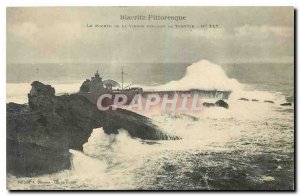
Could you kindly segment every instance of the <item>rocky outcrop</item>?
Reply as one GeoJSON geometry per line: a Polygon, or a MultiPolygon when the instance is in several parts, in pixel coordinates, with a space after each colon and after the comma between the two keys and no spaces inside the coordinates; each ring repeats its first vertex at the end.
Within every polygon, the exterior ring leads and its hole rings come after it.
{"type": "Polygon", "coordinates": [[[274,102],[269,100],[266,100],[263,102],[270,103],[274,104],[274,102]]]}
{"type": "Polygon", "coordinates": [[[29,94],[28,95],[28,103],[31,109],[34,110],[40,110],[51,109],[52,107],[55,95],[55,89],[49,85],[44,85],[43,83],[36,81],[35,81],[31,84],[32,86],[32,87],[29,94]]]}
{"type": "Polygon", "coordinates": [[[202,105],[205,107],[216,107],[214,106],[218,107],[222,107],[228,109],[229,107],[229,105],[223,100],[218,100],[217,102],[213,103],[204,102],[202,105]]]}
{"type": "Polygon", "coordinates": [[[205,107],[214,107],[216,105],[213,103],[204,102],[203,105],[205,107]]]}
{"type": "Polygon", "coordinates": [[[7,104],[7,172],[17,176],[31,176],[51,173],[70,168],[70,156],[69,149],[79,150],[83,150],[82,144],[86,143],[91,133],[94,128],[103,127],[106,134],[117,134],[120,128],[126,129],[131,136],[143,139],[150,140],[180,139],[179,137],[168,135],[150,119],[130,111],[119,109],[112,111],[99,111],[96,106],[84,97],[77,94],[59,96],[55,96],[55,90],[49,85],[45,85],[40,82],[36,81],[32,83],[32,89],[28,95],[29,105],[23,105],[12,103],[7,104]]]}
{"type": "Polygon", "coordinates": [[[228,109],[229,107],[229,106],[226,102],[222,100],[218,100],[215,104],[216,106],[221,107],[228,109]]]}
{"type": "Polygon", "coordinates": [[[260,100],[254,99],[251,100],[254,102],[258,102],[260,100]]]}
{"type": "Polygon", "coordinates": [[[80,87],[80,92],[89,92],[90,90],[91,82],[88,78],[86,81],[84,81],[80,87]]]}
{"type": "Polygon", "coordinates": [[[282,106],[292,106],[292,103],[282,103],[284,104],[279,104],[282,106]]]}
{"type": "Polygon", "coordinates": [[[249,101],[249,99],[245,98],[240,98],[239,100],[245,101],[249,101]]]}

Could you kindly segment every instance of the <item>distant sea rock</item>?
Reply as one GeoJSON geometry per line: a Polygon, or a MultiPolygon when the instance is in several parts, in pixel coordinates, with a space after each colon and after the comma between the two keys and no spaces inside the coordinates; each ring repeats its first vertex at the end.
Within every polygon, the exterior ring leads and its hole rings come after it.
{"type": "Polygon", "coordinates": [[[292,106],[292,103],[282,103],[284,104],[279,104],[282,106],[292,106]]]}
{"type": "Polygon", "coordinates": [[[253,99],[250,101],[257,102],[260,100],[254,99],[253,99]]]}
{"type": "Polygon", "coordinates": [[[7,172],[16,176],[32,176],[46,174],[60,171],[71,167],[69,149],[83,151],[83,144],[87,142],[94,128],[103,127],[104,132],[108,134],[117,134],[120,128],[126,129],[131,136],[149,140],[156,140],[181,139],[178,137],[167,134],[150,119],[146,117],[127,110],[119,109],[112,111],[99,111],[96,106],[83,96],[76,94],[55,96],[55,89],[49,85],[46,85],[40,82],[36,81],[31,84],[32,88],[28,96],[29,101],[28,105],[24,104],[8,103],[7,106],[7,172]]]}
{"type": "Polygon", "coordinates": [[[214,104],[217,106],[222,107],[228,109],[229,107],[229,105],[223,100],[219,100],[214,104]]]}
{"type": "Polygon", "coordinates": [[[245,98],[240,98],[239,100],[245,101],[249,101],[249,99],[245,98]]]}
{"type": "Polygon", "coordinates": [[[212,103],[204,102],[202,105],[205,107],[213,107],[217,106],[218,107],[222,107],[228,109],[229,107],[229,106],[226,102],[222,100],[218,100],[216,103],[212,103]]]}
{"type": "Polygon", "coordinates": [[[274,104],[274,102],[269,100],[266,100],[263,102],[270,103],[274,104]]]}
{"type": "Polygon", "coordinates": [[[216,105],[213,103],[204,102],[202,105],[205,107],[214,107],[216,105]]]}

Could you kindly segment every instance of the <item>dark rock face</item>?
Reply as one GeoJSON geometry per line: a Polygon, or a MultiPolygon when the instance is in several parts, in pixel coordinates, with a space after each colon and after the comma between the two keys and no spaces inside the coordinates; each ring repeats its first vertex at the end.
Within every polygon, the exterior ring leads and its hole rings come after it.
{"type": "Polygon", "coordinates": [[[227,109],[229,108],[229,106],[226,102],[222,100],[219,100],[214,104],[219,107],[223,107],[227,109]]]}
{"type": "Polygon", "coordinates": [[[80,92],[89,92],[90,90],[91,82],[88,78],[87,80],[83,82],[80,88],[80,92]]]}
{"type": "Polygon", "coordinates": [[[42,83],[38,81],[34,81],[32,84],[32,87],[29,94],[28,95],[29,104],[30,108],[34,110],[39,108],[40,109],[51,109],[53,104],[53,98],[55,95],[55,89],[49,85],[45,85],[42,83]]]}
{"type": "Polygon", "coordinates": [[[203,105],[205,107],[214,107],[216,105],[213,103],[204,102],[203,105]]]}
{"type": "Polygon", "coordinates": [[[7,172],[17,176],[32,176],[50,173],[70,168],[70,156],[69,149],[79,150],[83,150],[82,145],[87,142],[93,129],[103,127],[106,134],[116,134],[120,128],[125,128],[132,137],[138,137],[142,139],[153,140],[181,139],[179,137],[168,135],[148,118],[130,111],[118,109],[113,111],[99,111],[96,106],[89,101],[85,97],[75,94],[71,95],[55,96],[55,90],[49,85],[45,85],[39,82],[33,82],[31,91],[28,95],[29,101],[29,106],[12,103],[7,104],[7,172]]]}
{"type": "Polygon", "coordinates": [[[240,98],[239,100],[245,101],[249,101],[249,99],[245,98],[240,98]]]}
{"type": "Polygon", "coordinates": [[[284,104],[279,104],[282,106],[292,106],[292,103],[282,103],[284,104]]]}
{"type": "Polygon", "coordinates": [[[269,100],[265,100],[264,102],[269,103],[273,103],[274,105],[274,102],[269,100]]]}
{"type": "Polygon", "coordinates": [[[216,103],[212,103],[204,102],[203,105],[205,107],[222,107],[228,109],[229,107],[229,106],[226,102],[222,100],[218,100],[216,103]]]}
{"type": "Polygon", "coordinates": [[[9,103],[7,103],[7,113],[19,113],[28,111],[29,109],[27,105],[22,105],[11,102],[9,103]]]}

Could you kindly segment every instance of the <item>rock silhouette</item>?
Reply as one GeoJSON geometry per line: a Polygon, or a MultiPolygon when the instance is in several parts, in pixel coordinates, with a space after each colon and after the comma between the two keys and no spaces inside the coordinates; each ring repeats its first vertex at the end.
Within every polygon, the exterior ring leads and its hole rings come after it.
{"type": "Polygon", "coordinates": [[[226,102],[222,100],[218,100],[215,104],[216,106],[223,107],[227,109],[229,108],[229,106],[226,102]]]}
{"type": "Polygon", "coordinates": [[[245,98],[240,98],[239,100],[245,101],[249,101],[249,99],[245,98]]]}
{"type": "Polygon", "coordinates": [[[273,103],[274,105],[274,102],[269,100],[265,100],[264,102],[269,103],[273,103]]]}
{"type": "Polygon", "coordinates": [[[215,106],[219,107],[223,107],[227,109],[229,108],[229,106],[226,102],[222,100],[218,100],[216,103],[212,103],[204,102],[202,105],[205,107],[215,107],[215,106]]]}
{"type": "Polygon", "coordinates": [[[292,106],[292,103],[282,103],[284,104],[279,104],[282,106],[292,106]]]}
{"type": "Polygon", "coordinates": [[[71,155],[68,149],[83,150],[82,145],[87,142],[93,129],[102,127],[106,134],[117,134],[120,128],[126,129],[131,136],[149,140],[156,140],[181,139],[178,137],[167,134],[159,127],[153,123],[151,119],[133,112],[121,109],[106,111],[99,111],[96,106],[86,98],[77,94],[55,96],[55,89],[49,85],[46,85],[40,82],[36,81],[31,84],[32,88],[28,96],[28,105],[24,104],[8,103],[7,106],[7,172],[16,176],[32,176],[50,173],[60,171],[64,169],[69,169],[71,165],[70,161],[71,155]]]}
{"type": "Polygon", "coordinates": [[[216,105],[213,103],[204,102],[203,105],[205,107],[214,107],[216,105]]]}

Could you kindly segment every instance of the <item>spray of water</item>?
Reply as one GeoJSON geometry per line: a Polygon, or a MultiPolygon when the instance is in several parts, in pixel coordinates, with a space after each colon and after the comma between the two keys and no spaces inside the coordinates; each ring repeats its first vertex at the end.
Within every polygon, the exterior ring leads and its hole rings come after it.
{"type": "MultiPolygon", "coordinates": [[[[184,77],[177,81],[172,81],[164,85],[147,87],[144,89],[173,90],[185,90],[194,88],[227,90],[231,90],[232,94],[228,101],[229,109],[216,107],[206,108],[198,113],[186,113],[166,112],[147,115],[159,124],[166,131],[183,139],[175,141],[162,141],[152,142],[130,137],[126,130],[119,130],[119,134],[106,135],[102,128],[95,129],[91,135],[82,152],[71,150],[72,158],[72,169],[55,174],[33,178],[33,180],[42,179],[53,180],[70,180],[65,185],[59,184],[53,184],[52,188],[59,188],[68,189],[72,188],[83,189],[135,189],[153,181],[150,177],[154,173],[164,168],[156,163],[167,162],[174,164],[178,158],[176,154],[194,153],[221,152],[240,150],[244,150],[247,154],[256,153],[262,149],[271,151],[275,149],[277,143],[283,144],[292,139],[293,121],[293,114],[284,112],[283,107],[278,104],[284,101],[284,96],[276,92],[271,92],[251,90],[246,90],[245,86],[234,79],[228,78],[220,66],[206,60],[202,60],[189,66],[184,77]],[[242,97],[259,100],[259,102],[237,100],[242,97]],[[268,104],[262,100],[272,100],[276,104],[268,104]],[[261,147],[256,143],[261,143],[266,146],[261,147]]],[[[11,186],[14,186],[15,178],[11,177],[11,186]]],[[[188,161],[185,165],[187,170],[191,170],[188,161]]],[[[202,101],[215,102],[214,98],[202,101]]]]}

